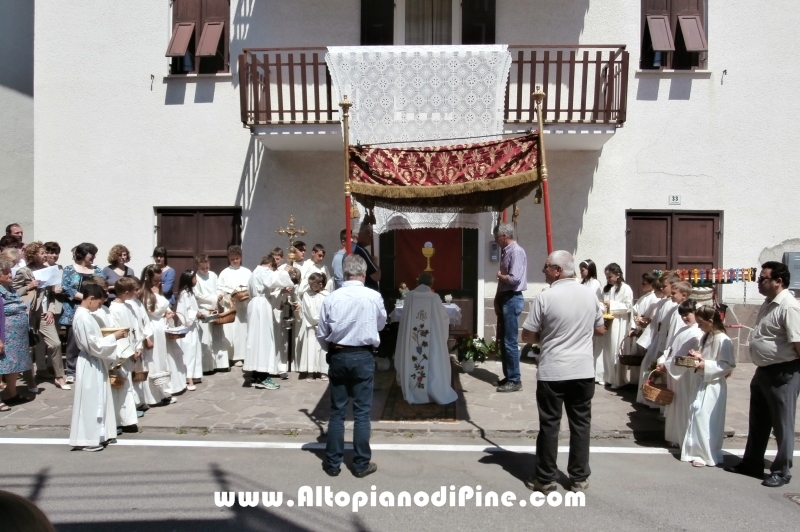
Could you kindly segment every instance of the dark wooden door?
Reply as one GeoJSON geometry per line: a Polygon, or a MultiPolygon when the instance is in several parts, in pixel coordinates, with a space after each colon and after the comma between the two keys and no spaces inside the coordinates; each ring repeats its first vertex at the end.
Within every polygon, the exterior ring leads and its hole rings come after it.
{"type": "Polygon", "coordinates": [[[208,254],[211,264],[211,269],[218,273],[227,266],[227,248],[232,245],[241,243],[241,210],[237,208],[197,208],[193,209],[173,208],[156,208],[158,231],[157,237],[158,245],[166,247],[170,264],[178,274],[188,269],[195,269],[195,256],[201,253],[208,254]]]}
{"type": "Polygon", "coordinates": [[[713,268],[720,265],[720,253],[721,217],[720,213],[667,212],[647,211],[636,212],[628,211],[627,216],[626,266],[624,271],[626,279],[633,289],[635,296],[641,295],[640,281],[642,273],[660,270],[706,268],[713,268]]]}

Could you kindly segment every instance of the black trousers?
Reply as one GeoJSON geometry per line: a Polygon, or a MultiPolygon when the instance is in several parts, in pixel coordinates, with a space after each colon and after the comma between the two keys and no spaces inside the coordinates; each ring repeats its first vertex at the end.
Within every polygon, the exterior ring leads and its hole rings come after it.
{"type": "Polygon", "coordinates": [[[778,473],[790,479],[795,436],[794,432],[797,400],[800,393],[800,360],[767,366],[758,367],[750,383],[749,432],[743,460],[746,465],[754,469],[764,470],[764,458],[771,432],[774,430],[777,446],[777,453],[770,468],[771,472],[778,473]]]}
{"type": "Polygon", "coordinates": [[[595,388],[594,378],[560,381],[537,381],[537,391],[536,396],[539,415],[540,428],[536,443],[536,478],[543,483],[554,482],[557,477],[557,469],[558,439],[562,416],[562,405],[566,411],[570,430],[570,447],[567,472],[570,479],[574,481],[583,481],[590,476],[589,457],[591,418],[591,403],[595,388]]]}

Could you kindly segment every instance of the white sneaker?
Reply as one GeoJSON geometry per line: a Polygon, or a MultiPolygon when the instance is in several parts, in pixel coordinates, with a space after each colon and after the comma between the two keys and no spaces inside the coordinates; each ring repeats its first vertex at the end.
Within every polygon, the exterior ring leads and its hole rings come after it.
{"type": "Polygon", "coordinates": [[[66,375],[65,378],[65,383],[70,384],[74,383],[75,381],[75,377],[72,375],[66,375]]]}
{"type": "Polygon", "coordinates": [[[236,361],[234,365],[236,367],[241,367],[243,366],[243,362],[241,361],[236,361]]]}

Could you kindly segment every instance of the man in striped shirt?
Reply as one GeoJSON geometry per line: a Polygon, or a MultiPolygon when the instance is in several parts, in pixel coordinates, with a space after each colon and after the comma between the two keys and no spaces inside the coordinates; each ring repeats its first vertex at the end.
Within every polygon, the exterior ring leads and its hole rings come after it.
{"type": "Polygon", "coordinates": [[[519,319],[524,303],[522,292],[527,289],[527,261],[524,249],[514,241],[514,224],[501,224],[495,231],[495,240],[502,250],[501,255],[500,269],[497,275],[497,290],[493,305],[497,316],[497,338],[500,348],[504,378],[496,383],[498,392],[513,392],[522,390],[520,367],[520,357],[518,339],[519,319]]]}

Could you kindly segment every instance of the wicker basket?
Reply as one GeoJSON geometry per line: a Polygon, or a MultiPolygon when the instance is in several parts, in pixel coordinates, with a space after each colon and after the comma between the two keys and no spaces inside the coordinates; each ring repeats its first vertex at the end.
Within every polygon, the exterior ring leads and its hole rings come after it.
{"type": "Polygon", "coordinates": [[[236,313],[236,309],[231,309],[226,311],[219,314],[219,318],[211,323],[213,324],[222,325],[232,323],[235,321],[236,313]]]}
{"type": "Polygon", "coordinates": [[[618,358],[620,364],[630,366],[641,366],[645,356],[633,355],[635,354],[628,354],[624,355],[620,354],[618,358]]]}
{"type": "Polygon", "coordinates": [[[147,381],[149,373],[149,371],[145,369],[140,357],[134,364],[134,369],[131,373],[131,378],[132,382],[138,383],[147,381]]]}
{"type": "Polygon", "coordinates": [[[121,389],[124,385],[127,380],[124,376],[117,374],[113,373],[109,375],[110,385],[112,389],[121,389]]]}
{"type": "Polygon", "coordinates": [[[687,356],[680,357],[675,357],[675,365],[690,368],[696,368],[699,364],[700,360],[699,359],[687,356]]]}
{"type": "MultiPolygon", "coordinates": [[[[668,405],[672,403],[674,396],[674,392],[667,389],[666,385],[648,384],[646,381],[642,386],[643,395],[646,400],[661,405],[668,405]]],[[[651,377],[658,372],[654,370],[648,376],[648,381],[651,380],[651,377]]]]}
{"type": "MultiPolygon", "coordinates": [[[[187,333],[181,333],[165,332],[166,339],[171,340],[177,340],[185,337],[187,333]]],[[[185,324],[186,320],[184,316],[177,312],[176,311],[176,315],[181,317],[181,324],[185,324]]],[[[173,322],[174,325],[174,319],[173,322]]]]}
{"type": "Polygon", "coordinates": [[[249,300],[250,298],[249,294],[247,290],[236,290],[231,295],[231,299],[236,302],[241,302],[249,300]]]}
{"type": "Polygon", "coordinates": [[[163,390],[163,388],[169,385],[171,375],[170,371],[163,371],[161,372],[156,372],[149,375],[149,379],[152,386],[156,387],[163,390]]]}

